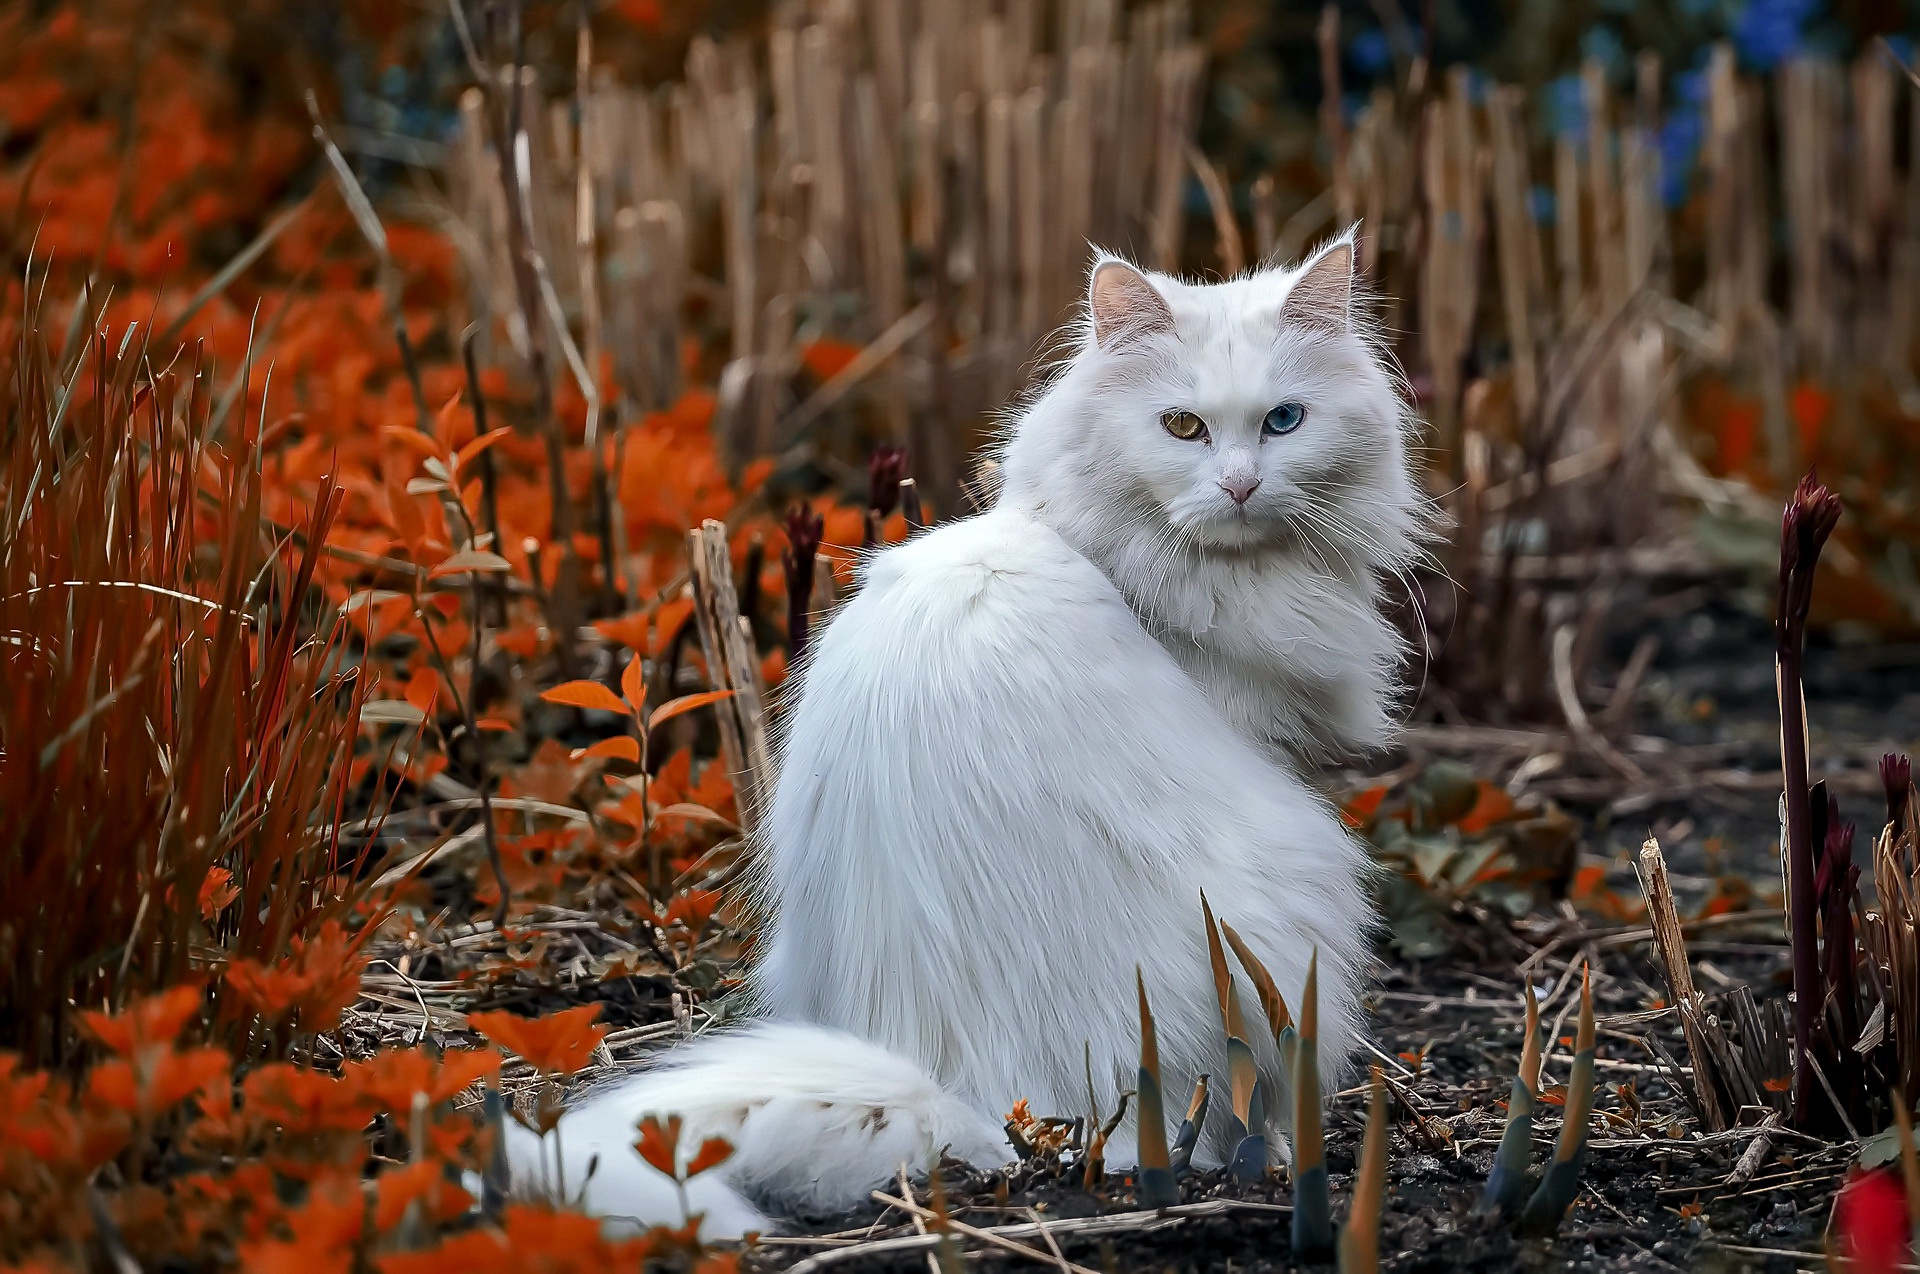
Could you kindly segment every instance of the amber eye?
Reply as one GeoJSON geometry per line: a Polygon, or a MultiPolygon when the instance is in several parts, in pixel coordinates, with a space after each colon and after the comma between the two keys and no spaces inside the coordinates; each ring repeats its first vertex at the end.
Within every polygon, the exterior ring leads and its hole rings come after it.
{"type": "Polygon", "coordinates": [[[1187,441],[1208,439],[1208,431],[1205,422],[1195,414],[1185,411],[1174,411],[1163,414],[1161,421],[1167,432],[1176,438],[1187,441]]]}

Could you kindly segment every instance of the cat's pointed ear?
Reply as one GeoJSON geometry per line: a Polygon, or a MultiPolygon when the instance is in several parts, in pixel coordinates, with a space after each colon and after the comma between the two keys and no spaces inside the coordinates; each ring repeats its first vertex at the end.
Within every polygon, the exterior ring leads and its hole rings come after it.
{"type": "Polygon", "coordinates": [[[1140,270],[1117,258],[1104,256],[1094,264],[1089,283],[1089,309],[1095,343],[1100,349],[1113,350],[1147,335],[1172,330],[1173,316],[1163,296],[1140,270]]]}
{"type": "Polygon", "coordinates": [[[1281,308],[1281,323],[1341,334],[1350,331],[1355,258],[1353,238],[1350,234],[1325,246],[1302,267],[1290,287],[1281,308]]]}

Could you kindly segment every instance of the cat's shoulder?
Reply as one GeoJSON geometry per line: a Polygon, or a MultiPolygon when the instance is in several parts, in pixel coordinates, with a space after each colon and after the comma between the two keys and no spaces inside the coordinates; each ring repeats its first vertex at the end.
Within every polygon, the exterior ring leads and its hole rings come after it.
{"type": "Polygon", "coordinates": [[[1051,528],[1014,509],[997,508],[935,528],[877,554],[867,566],[862,597],[925,601],[938,596],[964,605],[999,600],[1020,605],[1042,600],[1125,605],[1106,576],[1051,528]]]}

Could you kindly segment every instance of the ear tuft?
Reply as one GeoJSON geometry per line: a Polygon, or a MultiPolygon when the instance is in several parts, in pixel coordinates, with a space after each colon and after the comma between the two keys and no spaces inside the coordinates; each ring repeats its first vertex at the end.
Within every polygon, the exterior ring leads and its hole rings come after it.
{"type": "Polygon", "coordinates": [[[1281,307],[1281,323],[1340,334],[1351,331],[1351,310],[1355,256],[1352,238],[1348,235],[1324,247],[1305,264],[1295,278],[1281,307]]]}
{"type": "Polygon", "coordinates": [[[1089,285],[1089,305],[1095,342],[1101,349],[1112,350],[1145,336],[1171,330],[1173,318],[1164,298],[1142,272],[1118,258],[1104,257],[1094,266],[1089,285]]]}

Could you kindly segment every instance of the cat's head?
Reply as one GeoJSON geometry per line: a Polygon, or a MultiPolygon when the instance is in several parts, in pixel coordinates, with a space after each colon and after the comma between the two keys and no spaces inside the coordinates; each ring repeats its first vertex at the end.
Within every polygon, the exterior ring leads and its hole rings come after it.
{"type": "Polygon", "coordinates": [[[1190,284],[1102,254],[1094,262],[1076,348],[1051,386],[1018,423],[1003,455],[1006,491],[1087,535],[1151,532],[1173,545],[1227,552],[1296,548],[1392,571],[1418,551],[1425,506],[1407,470],[1407,415],[1392,369],[1360,322],[1354,291],[1355,244],[1350,234],[1321,248],[1299,267],[1266,269],[1220,283],[1190,284]]]}

